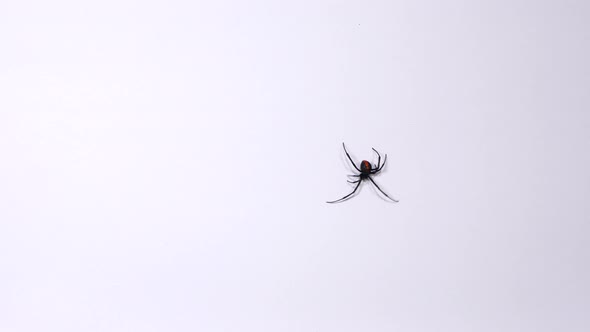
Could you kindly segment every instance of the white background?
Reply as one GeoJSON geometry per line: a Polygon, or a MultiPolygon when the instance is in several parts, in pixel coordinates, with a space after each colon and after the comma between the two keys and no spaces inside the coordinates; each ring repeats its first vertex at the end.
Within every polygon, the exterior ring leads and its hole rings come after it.
{"type": "Polygon", "coordinates": [[[0,8],[0,331],[590,331],[590,202],[590,46],[590,4],[586,1],[224,1],[95,1],[4,1],[0,8]],[[345,141],[354,159],[376,161],[371,147],[389,155],[387,167],[375,180],[400,203],[387,203],[366,183],[352,200],[336,205],[325,204],[352,191],[345,175],[353,173],[340,146],[345,141]]]}

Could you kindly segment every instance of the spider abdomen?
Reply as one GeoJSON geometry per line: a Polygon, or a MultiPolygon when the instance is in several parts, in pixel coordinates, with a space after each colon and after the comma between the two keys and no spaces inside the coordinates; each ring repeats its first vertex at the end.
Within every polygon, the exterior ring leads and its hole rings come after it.
{"type": "Polygon", "coordinates": [[[370,163],[368,161],[364,160],[361,163],[360,168],[361,172],[366,173],[367,173],[371,172],[372,168],[370,163]]]}

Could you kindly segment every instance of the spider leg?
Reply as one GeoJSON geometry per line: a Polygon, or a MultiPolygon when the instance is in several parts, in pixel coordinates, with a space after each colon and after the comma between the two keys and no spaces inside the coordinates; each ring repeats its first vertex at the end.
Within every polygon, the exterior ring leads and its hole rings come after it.
{"type": "Polygon", "coordinates": [[[357,185],[351,193],[347,195],[340,199],[333,201],[329,201],[326,203],[336,203],[342,201],[346,199],[355,193],[358,188],[362,182],[363,181],[359,181],[357,185]]]}
{"type": "Polygon", "coordinates": [[[378,154],[378,163],[376,167],[374,168],[378,169],[380,168],[381,162],[381,157],[378,151],[373,148],[371,149],[378,154]]]}
{"type": "Polygon", "coordinates": [[[355,164],[347,151],[345,146],[342,142],[344,150],[348,158],[352,164],[355,169],[360,172],[362,171],[355,165],[355,164]]]}
{"type": "Polygon", "coordinates": [[[361,181],[361,179],[360,179],[356,181],[351,181],[347,180],[347,182],[352,183],[357,183],[361,181]]]}
{"type": "Polygon", "coordinates": [[[378,172],[382,170],[385,165],[387,158],[387,154],[385,154],[385,157],[382,165],[376,169],[371,172],[372,174],[376,174],[378,172]]]}
{"type": "Polygon", "coordinates": [[[371,177],[368,177],[368,178],[375,186],[380,192],[388,198],[395,202],[399,202],[399,201],[394,199],[389,196],[379,188],[379,186],[375,183],[371,177]]]}

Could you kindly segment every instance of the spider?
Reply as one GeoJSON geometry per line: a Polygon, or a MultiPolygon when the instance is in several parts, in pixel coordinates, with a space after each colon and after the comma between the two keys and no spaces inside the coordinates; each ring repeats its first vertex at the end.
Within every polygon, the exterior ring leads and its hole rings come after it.
{"type": "Polygon", "coordinates": [[[360,174],[354,175],[349,175],[352,177],[358,177],[359,179],[355,181],[346,181],[352,184],[357,183],[357,184],[353,191],[349,194],[345,196],[340,199],[333,201],[329,201],[326,203],[335,203],[340,202],[345,200],[355,193],[359,187],[363,180],[369,179],[373,184],[381,193],[394,202],[398,202],[399,201],[390,197],[384,192],[383,192],[370,176],[371,175],[376,174],[382,170],[386,162],[387,158],[387,154],[385,154],[383,165],[381,165],[381,157],[378,151],[373,148],[372,149],[378,156],[378,163],[374,169],[368,161],[364,160],[360,163],[360,169],[356,166],[346,149],[346,148],[343,142],[342,144],[345,152],[348,158],[356,170],[360,172],[360,174]]]}

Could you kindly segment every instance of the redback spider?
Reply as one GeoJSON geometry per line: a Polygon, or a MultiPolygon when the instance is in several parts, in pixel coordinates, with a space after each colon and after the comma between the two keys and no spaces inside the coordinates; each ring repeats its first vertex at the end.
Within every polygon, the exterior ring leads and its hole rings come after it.
{"type": "Polygon", "coordinates": [[[370,176],[371,175],[376,174],[382,170],[386,162],[387,158],[387,153],[385,156],[383,164],[381,166],[381,157],[378,151],[373,148],[372,149],[378,156],[378,163],[374,169],[368,161],[364,160],[360,163],[360,169],[356,166],[346,149],[346,148],[343,142],[343,147],[346,154],[348,158],[356,170],[360,172],[360,174],[350,176],[354,177],[358,177],[359,179],[355,181],[347,181],[350,183],[357,183],[357,184],[353,191],[349,194],[337,200],[326,202],[329,203],[335,203],[340,202],[345,200],[354,194],[359,187],[363,180],[370,180],[372,183],[381,193],[394,202],[398,202],[398,201],[390,197],[384,192],[383,192],[370,176]]]}

